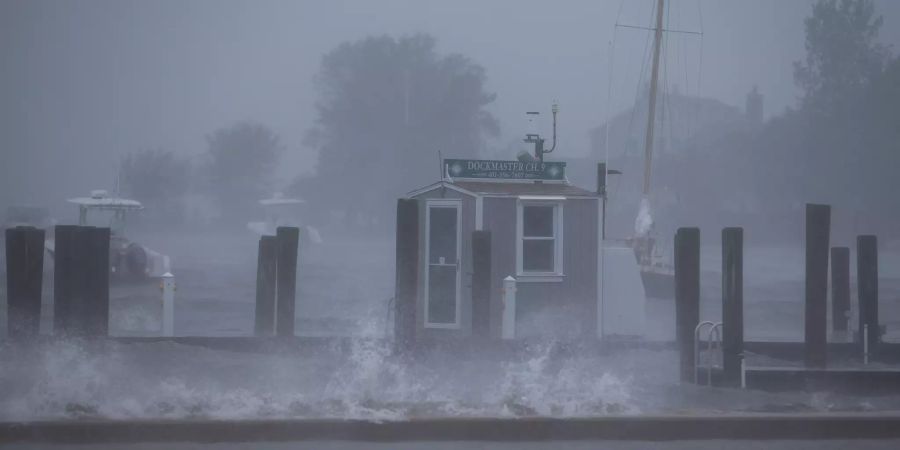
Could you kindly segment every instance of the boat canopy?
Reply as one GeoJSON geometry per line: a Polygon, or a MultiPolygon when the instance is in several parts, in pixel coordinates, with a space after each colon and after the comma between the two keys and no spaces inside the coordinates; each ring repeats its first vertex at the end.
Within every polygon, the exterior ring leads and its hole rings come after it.
{"type": "Polygon", "coordinates": [[[91,209],[114,210],[139,210],[144,208],[139,201],[130,199],[111,197],[104,191],[92,191],[90,197],[82,197],[67,199],[68,202],[78,205],[82,208],[91,209]]]}
{"type": "Polygon", "coordinates": [[[305,200],[298,198],[290,198],[284,197],[283,193],[275,193],[271,198],[259,200],[259,204],[263,206],[270,206],[293,205],[304,204],[307,202],[305,200]]]}

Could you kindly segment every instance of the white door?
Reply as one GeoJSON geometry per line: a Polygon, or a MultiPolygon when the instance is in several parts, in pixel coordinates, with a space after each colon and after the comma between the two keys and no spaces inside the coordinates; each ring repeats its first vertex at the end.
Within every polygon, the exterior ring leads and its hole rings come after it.
{"type": "Polygon", "coordinates": [[[460,231],[460,202],[449,200],[432,200],[427,203],[426,218],[426,289],[425,326],[431,328],[458,328],[460,323],[459,313],[460,297],[460,250],[461,246],[460,231]]]}

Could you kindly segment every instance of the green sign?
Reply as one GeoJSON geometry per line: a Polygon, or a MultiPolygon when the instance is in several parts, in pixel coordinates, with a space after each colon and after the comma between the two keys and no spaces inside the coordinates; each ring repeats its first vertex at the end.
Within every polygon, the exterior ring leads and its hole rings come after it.
{"type": "Polygon", "coordinates": [[[565,179],[565,162],[559,162],[519,161],[487,160],[445,159],[444,162],[448,175],[452,178],[477,179],[541,180],[554,181],[561,181],[565,179]]]}

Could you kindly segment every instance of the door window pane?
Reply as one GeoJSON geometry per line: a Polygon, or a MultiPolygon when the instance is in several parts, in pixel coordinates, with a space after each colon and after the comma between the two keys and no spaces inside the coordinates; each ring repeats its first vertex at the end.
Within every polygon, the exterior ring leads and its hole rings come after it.
{"type": "Polygon", "coordinates": [[[430,241],[429,258],[429,263],[438,264],[443,257],[446,264],[456,264],[457,260],[457,209],[453,207],[429,207],[430,223],[429,237],[430,241]]]}
{"type": "Polygon", "coordinates": [[[457,272],[455,266],[435,266],[429,266],[429,274],[428,323],[439,324],[454,324],[456,321],[456,278],[457,272]]]}
{"type": "Polygon", "coordinates": [[[523,209],[523,237],[554,237],[554,206],[525,206],[523,209]]]}

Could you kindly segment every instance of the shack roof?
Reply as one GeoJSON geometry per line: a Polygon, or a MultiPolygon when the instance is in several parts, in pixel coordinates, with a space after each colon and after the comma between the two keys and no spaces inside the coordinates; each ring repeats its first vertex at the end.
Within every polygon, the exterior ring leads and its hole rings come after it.
{"type": "Polygon", "coordinates": [[[598,194],[567,183],[554,183],[546,182],[542,183],[530,182],[500,182],[478,181],[452,181],[444,180],[407,193],[410,198],[441,187],[453,189],[469,195],[478,196],[507,196],[514,197],[526,195],[531,196],[556,196],[590,198],[598,198],[598,194]]]}

